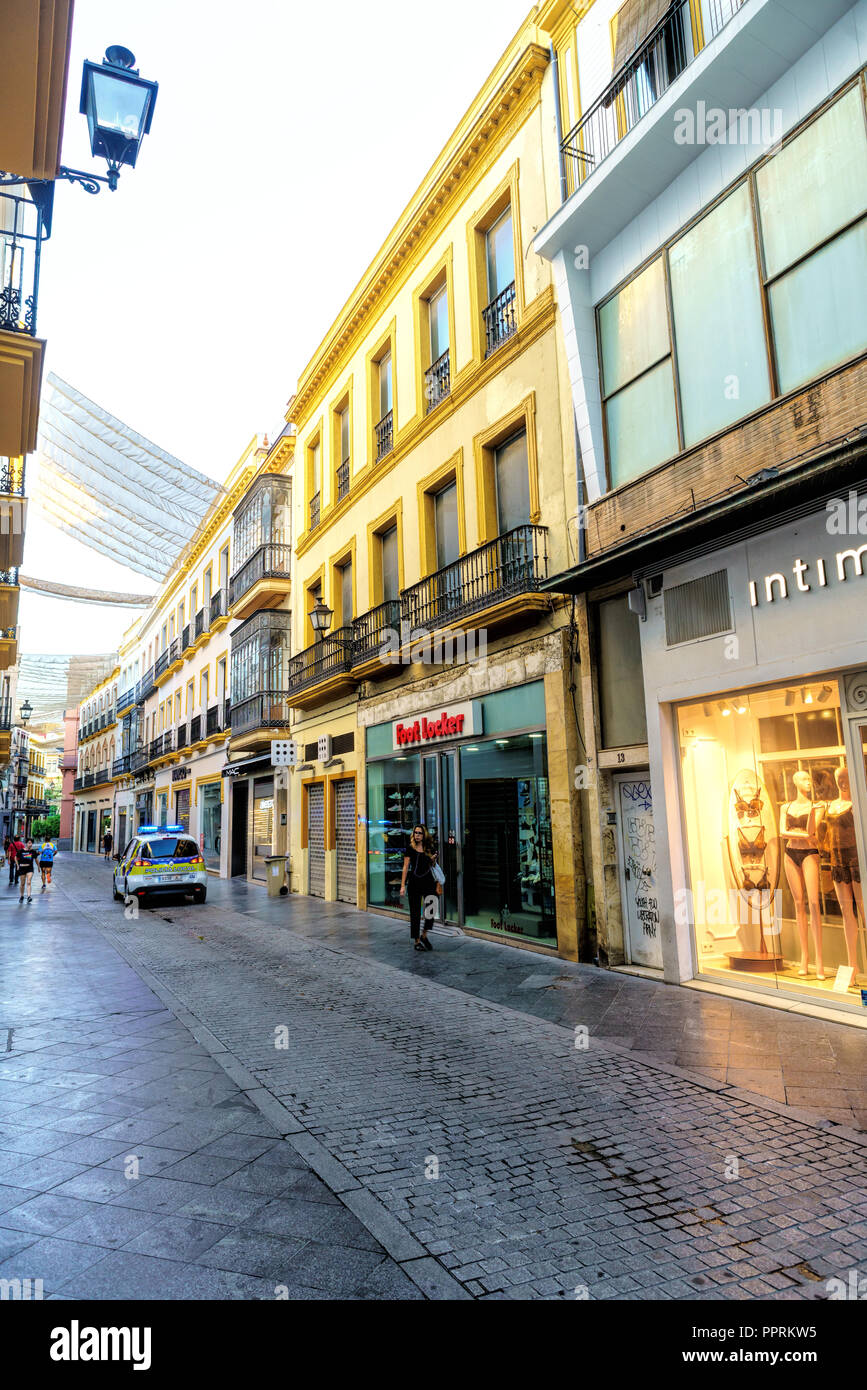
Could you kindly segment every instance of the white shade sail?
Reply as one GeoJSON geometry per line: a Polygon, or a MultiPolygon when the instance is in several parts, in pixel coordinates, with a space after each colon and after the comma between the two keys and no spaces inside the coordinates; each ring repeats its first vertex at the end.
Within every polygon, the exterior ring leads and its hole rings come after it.
{"type": "Polygon", "coordinates": [[[39,470],[34,500],[52,524],[94,550],[158,582],[165,577],[222,489],[218,483],[180,461],[128,427],[51,372],[43,389],[38,445],[39,470]]]}

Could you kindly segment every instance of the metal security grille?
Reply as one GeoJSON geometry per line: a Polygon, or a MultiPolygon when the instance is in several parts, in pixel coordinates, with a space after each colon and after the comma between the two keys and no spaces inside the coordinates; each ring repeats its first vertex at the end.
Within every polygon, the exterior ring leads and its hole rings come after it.
{"type": "Polygon", "coordinates": [[[324,805],[324,787],[320,784],[308,786],[308,874],[309,880],[308,891],[311,896],[324,897],[325,887],[324,805]]]}
{"type": "Polygon", "coordinates": [[[354,783],[350,781],[339,781],[335,788],[336,849],[337,871],[337,898],[341,901],[353,903],[357,902],[356,863],[355,801],[354,783]]]}
{"type": "Polygon", "coordinates": [[[666,642],[668,647],[729,631],[732,625],[727,569],[723,569],[665,590],[664,595],[666,642]]]}

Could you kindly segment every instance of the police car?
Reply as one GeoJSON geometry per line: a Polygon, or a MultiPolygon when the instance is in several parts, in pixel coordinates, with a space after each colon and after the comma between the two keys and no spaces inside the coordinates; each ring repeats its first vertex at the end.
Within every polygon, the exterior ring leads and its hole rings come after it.
{"type": "Polygon", "coordinates": [[[167,893],[191,893],[194,902],[204,903],[207,895],[207,874],[204,861],[198,846],[182,825],[151,826],[144,824],[123,851],[113,874],[112,891],[114,900],[136,897],[141,905],[150,894],[167,893]]]}

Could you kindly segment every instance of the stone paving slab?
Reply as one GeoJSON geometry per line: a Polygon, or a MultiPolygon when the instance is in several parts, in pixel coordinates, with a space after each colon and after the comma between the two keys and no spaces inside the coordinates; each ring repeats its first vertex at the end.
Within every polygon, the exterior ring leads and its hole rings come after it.
{"type": "MultiPolygon", "coordinates": [[[[326,1299],[334,1296],[413,1299],[423,1296],[354,1214],[346,1208],[255,1105],[210,1054],[82,915],[74,896],[55,886],[21,910],[0,892],[0,1279],[42,1279],[44,1297],[95,1299],[326,1299]]],[[[86,881],[80,894],[85,901],[94,892],[86,881]]]]}
{"type": "MultiPolygon", "coordinates": [[[[424,957],[411,953],[399,925],[375,930],[363,914],[322,912],[318,936],[308,900],[270,904],[246,885],[221,885],[220,901],[203,907],[165,903],[130,920],[98,895],[108,879],[88,858],[64,860],[65,884],[88,917],[174,1009],[179,1002],[255,1082],[279,1101],[293,1124],[292,1153],[334,1164],[335,1179],[371,1196],[426,1254],[401,1262],[401,1271],[430,1297],[523,1298],[826,1298],[825,1280],[853,1268],[867,1231],[864,1137],[820,1120],[806,1123],[791,1108],[686,1072],[674,1062],[634,1056],[591,1031],[589,1048],[576,1047],[572,1018],[548,1018],[536,1010],[540,989],[513,990],[515,965],[504,963],[497,989],[511,1004],[472,994],[469,978],[484,966],[489,990],[501,959],[519,954],[474,941],[424,957]],[[465,959],[457,989],[447,981],[458,950],[465,959]]],[[[198,1263],[222,1262],[240,1276],[270,1278],[272,1248],[268,1240],[232,1234],[203,1251],[198,1263]]],[[[277,1196],[271,1164],[255,1159],[209,1188],[215,1206],[220,1192],[259,1197],[258,1211],[277,1196]]],[[[780,1016],[778,1043],[816,1034],[820,1052],[836,1056],[837,1036],[824,1024],[780,1016]]],[[[308,1275],[312,1287],[343,1297],[344,1279],[322,1253],[308,1275]]],[[[308,1199],[313,1173],[284,1189],[284,1199],[308,1199]]],[[[178,1209],[206,1221],[215,1214],[199,1201],[178,1209]]],[[[372,1276],[354,1256],[350,1266],[369,1289],[372,1276]]],[[[715,999],[707,1017],[715,1023],[727,1013],[715,999]]],[[[698,1013],[679,1022],[695,1036],[698,1013]]],[[[536,957],[522,977],[542,972],[536,957]]],[[[751,1042],[768,1025],[755,1020],[751,1042]]],[[[656,990],[642,980],[625,987],[656,990]]],[[[634,1028],[646,1055],[648,1039],[634,1028]]]]}

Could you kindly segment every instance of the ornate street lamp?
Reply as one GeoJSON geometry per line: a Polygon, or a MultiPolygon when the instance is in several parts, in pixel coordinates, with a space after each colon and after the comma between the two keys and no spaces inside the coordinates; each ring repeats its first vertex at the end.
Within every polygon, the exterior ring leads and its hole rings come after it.
{"type": "Polygon", "coordinates": [[[26,725],[33,711],[33,708],[29,700],[25,699],[25,701],[20,708],[20,716],[22,724],[26,725]]]}
{"type": "Polygon", "coordinates": [[[320,596],[316,599],[316,604],[309,614],[312,627],[318,638],[324,636],[330,628],[333,617],[333,610],[329,609],[320,596]]]}
{"type": "Polygon", "coordinates": [[[116,188],[121,164],[134,167],[144,135],[149,132],[158,89],[158,83],[141,78],[136,68],[134,54],[122,46],[115,45],[108,48],[101,65],[88,60],[84,62],[80,104],[80,111],[87,116],[92,154],[96,158],[105,158],[108,164],[108,185],[113,192],[116,188]]]}
{"type": "MultiPolygon", "coordinates": [[[[144,136],[149,132],[159,84],[142,78],[134,65],[135,55],[119,44],[109,47],[101,64],[84,60],[80,104],[80,111],[87,116],[92,154],[96,158],[104,158],[108,165],[108,177],[61,166],[56,178],[79,184],[89,193],[98,194],[101,184],[107,184],[111,191],[117,189],[121,165],[134,166],[144,136]]],[[[0,173],[0,186],[27,184],[34,202],[40,210],[46,237],[50,234],[55,180],[33,180],[23,176],[0,173]]]]}

